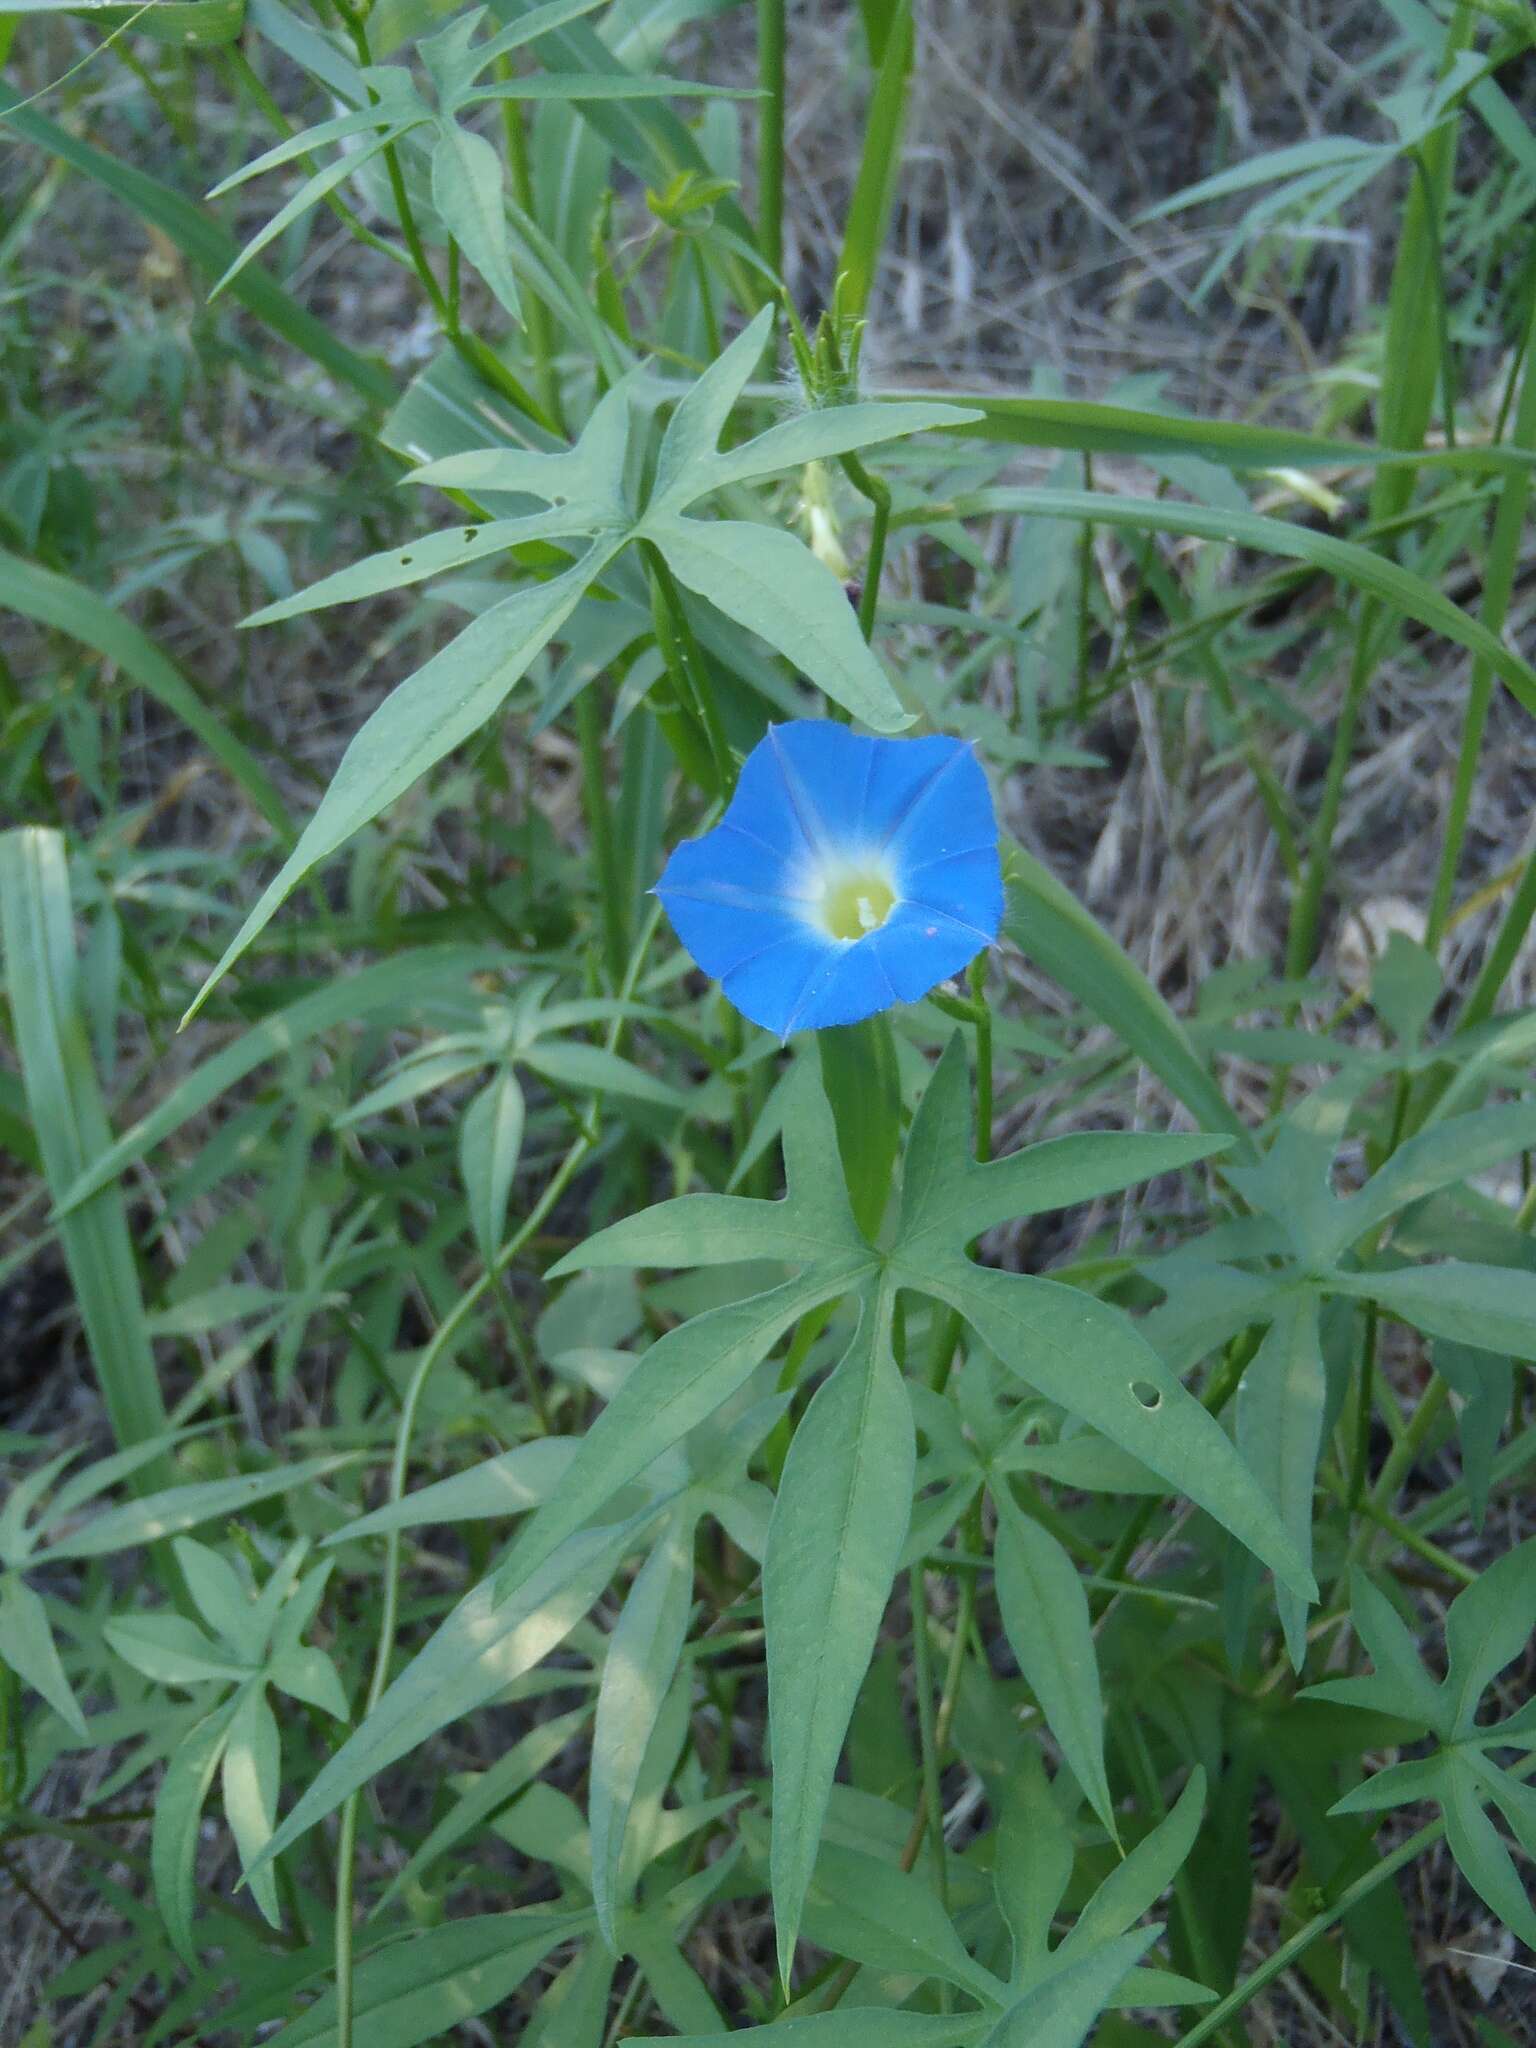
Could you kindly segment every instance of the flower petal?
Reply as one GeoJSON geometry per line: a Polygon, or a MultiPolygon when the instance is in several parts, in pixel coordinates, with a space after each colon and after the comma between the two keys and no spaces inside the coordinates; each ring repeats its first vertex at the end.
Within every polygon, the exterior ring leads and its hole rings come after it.
{"type": "Polygon", "coordinates": [[[673,852],[656,890],[667,905],[675,893],[725,901],[729,895],[750,895],[776,915],[794,915],[803,901],[804,857],[774,851],[755,838],[746,836],[729,820],[698,840],[681,843],[673,852]]]}
{"type": "Polygon", "coordinates": [[[942,822],[955,846],[974,844],[988,827],[996,836],[991,801],[980,765],[968,745],[938,735],[881,747],[875,759],[863,805],[862,829],[871,843],[896,851],[922,842],[942,822]],[[953,839],[953,832],[963,818],[966,828],[965,839],[953,839]]]}
{"type": "Polygon", "coordinates": [[[798,922],[781,927],[765,946],[762,926],[754,921],[752,939],[756,947],[721,977],[725,995],[750,1020],[784,1040],[801,1025],[799,1014],[806,995],[828,967],[835,965],[839,952],[837,942],[819,937],[810,926],[798,922]]]}
{"type": "Polygon", "coordinates": [[[862,799],[880,741],[857,735],[834,721],[801,720],[770,727],[763,746],[775,763],[786,798],[807,840],[821,859],[842,857],[862,847],[861,819],[862,799]]]}
{"type": "Polygon", "coordinates": [[[880,965],[899,1002],[915,1002],[942,981],[963,971],[991,939],[983,929],[938,910],[911,901],[901,903],[881,928],[859,944],[877,954],[880,965]]]}
{"type": "Polygon", "coordinates": [[[900,874],[904,903],[918,910],[937,912],[977,933],[978,945],[995,940],[1003,915],[1004,901],[1000,864],[995,840],[991,845],[925,859],[917,867],[903,867],[900,874]]]}
{"type": "Polygon", "coordinates": [[[892,1007],[899,997],[884,966],[882,956],[875,944],[878,933],[850,944],[843,942],[835,953],[825,959],[814,976],[805,985],[781,1035],[802,1029],[819,1029],[852,1024],[892,1007]]]}
{"type": "Polygon", "coordinates": [[[726,813],[726,825],[764,847],[778,852],[786,862],[801,866],[811,860],[821,843],[818,836],[819,819],[814,802],[807,806],[790,786],[786,771],[798,782],[791,764],[791,748],[778,744],[783,734],[791,734],[810,721],[769,728],[768,734],[746,759],[726,813]]]}

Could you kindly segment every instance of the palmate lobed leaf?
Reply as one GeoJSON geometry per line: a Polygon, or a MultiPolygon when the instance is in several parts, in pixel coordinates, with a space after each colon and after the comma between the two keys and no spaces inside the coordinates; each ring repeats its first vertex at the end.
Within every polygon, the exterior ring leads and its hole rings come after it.
{"type": "MultiPolygon", "coordinates": [[[[989,2027],[986,2015],[936,2015],[879,2007],[850,2006],[831,2012],[778,2020],[768,2025],[735,2030],[730,2037],[758,2038],[765,2048],[965,2048],[982,2040],[989,2027]]],[[[719,2030],[706,2034],[665,2037],[673,2048],[713,2048],[723,2036],[719,2030]]],[[[648,2035],[636,2038],[659,2041],[664,2037],[648,2035]]]]}
{"type": "MultiPolygon", "coordinates": [[[[889,1257],[898,1282],[955,1308],[1011,1371],[1165,1478],[1173,1489],[1205,1508],[1304,1600],[1317,1598],[1312,1575],[1271,1502],[1220,1426],[1120,1312],[1060,1282],[981,1269],[966,1258],[964,1224],[947,1245],[918,1208],[924,1227],[911,1243],[900,1233],[889,1257]]],[[[923,1161],[970,1151],[970,1115],[963,1052],[952,1039],[915,1117],[908,1151],[923,1161]]],[[[1013,1169],[1027,1175],[1028,1154],[1013,1169]]]]}
{"type": "Polygon", "coordinates": [[[657,1510],[649,1507],[619,1523],[586,1530],[556,1550],[543,1569],[522,1577],[515,1587],[504,1591],[494,1572],[460,1600],[424,1648],[386,1690],[378,1704],[312,1780],[251,1867],[259,1870],[363,1785],[447,1725],[490,1701],[556,1647],[586,1614],[657,1510]]]}
{"type": "Polygon", "coordinates": [[[1354,1627],[1377,1669],[1367,1677],[1324,1681],[1301,1696],[1405,1716],[1432,1730],[1442,1745],[1433,1755],[1378,1770],[1332,1806],[1332,1814],[1382,1811],[1430,1798],[1440,1804],[1451,1851],[1466,1880],[1495,1914],[1526,1943],[1536,1948],[1536,1915],[1508,1850],[1485,1807],[1499,1805],[1527,1851],[1536,1836],[1536,1797],[1524,1783],[1495,1764],[1485,1751],[1501,1746],[1501,1727],[1477,1722],[1479,1700],[1495,1676],[1526,1648],[1536,1619],[1536,1539],[1530,1539],[1496,1561],[1452,1603],[1445,1624],[1448,1675],[1437,1683],[1425,1669],[1406,1627],[1385,1597],[1361,1571],[1352,1580],[1351,1605],[1354,1627]]]}
{"type": "MultiPolygon", "coordinates": [[[[1327,1389],[1316,1293],[1306,1289],[1284,1299],[1244,1374],[1238,1396],[1236,1444],[1276,1507],[1299,1554],[1311,1565],[1315,1477],[1322,1446],[1327,1389]]],[[[1294,1668],[1300,1670],[1306,1650],[1306,1607],[1289,1588],[1279,1590],[1280,1617],[1294,1668]]]]}
{"type": "MultiPolygon", "coordinates": [[[[553,1949],[591,1928],[591,1912],[562,1912],[539,1908],[524,1911],[471,1917],[412,1932],[366,1956],[356,1968],[355,2011],[360,2037],[374,2048],[415,2048],[441,2036],[445,2024],[474,2018],[508,1998],[553,1949]]],[[[268,2040],[274,2048],[325,2048],[337,2038],[337,1996],[332,1988],[268,2040]]]]}
{"type": "Polygon", "coordinates": [[[1374,1301],[1388,1313],[1430,1335],[1536,1363],[1536,1272],[1449,1259],[1392,1271],[1332,1272],[1324,1281],[1329,1291],[1374,1301]]]}
{"type": "MultiPolygon", "coordinates": [[[[688,1196],[604,1230],[552,1269],[555,1274],[612,1264],[714,1263],[775,1249],[802,1272],[765,1293],[697,1315],[653,1343],[573,1451],[568,1468],[498,1569],[459,1606],[278,1827],[260,1865],[378,1772],[523,1672],[579,1620],[661,1502],[622,1525],[584,1529],[620,1492],[742,1389],[775,1343],[805,1315],[852,1292],[861,1298],[859,1330],[844,1360],[816,1394],[794,1437],[768,1537],[764,1584],[774,1776],[773,1887],[782,1967],[788,1968],[837,1760],[903,1547],[915,1448],[910,1400],[888,1347],[895,1290],[912,1287],[959,1308],[1007,1364],[1212,1511],[1305,1593],[1311,1585],[1262,1493],[1220,1430],[1118,1312],[1064,1285],[983,1271],[963,1256],[977,1219],[1031,1203],[1028,1154],[973,1173],[983,1206],[949,1194],[923,1161],[969,1149],[969,1099],[962,1051],[953,1041],[931,1077],[907,1148],[916,1236],[881,1255],[854,1225],[836,1166],[837,1139],[813,1061],[805,1062],[787,1096],[783,1132],[789,1193],[782,1203],[688,1196]],[[933,1224],[932,1203],[944,1200],[952,1242],[933,1224]],[[1133,1384],[1156,1394],[1153,1411],[1135,1397],[1133,1384]]],[[[1205,1139],[1046,1149],[1041,1199],[1125,1185],[1142,1164],[1182,1165],[1212,1149],[1205,1139]]],[[[718,1485],[704,1475],[695,1512],[714,1511],[718,1485]]],[[[480,1481],[469,1473],[439,1488],[446,1496],[480,1481]]],[[[1081,1769],[1094,1787],[1088,1734],[1081,1769]]],[[[416,1517],[409,1501],[388,1522],[416,1517]]]]}
{"type": "Polygon", "coordinates": [[[1162,1928],[1155,1925],[1116,1937],[1030,1988],[984,2038],[984,2048],[1077,2048],[1162,1928]]]}
{"type": "Polygon", "coordinates": [[[1021,1672],[1035,1696],[1067,1764],[1112,1839],[1117,1836],[1104,1762],[1103,1703],[1087,1596],[1078,1569],[1054,1535],[1020,1511],[1006,1484],[992,1488],[999,1516],[995,1547],[996,1589],[1003,1626],[1021,1672]]]}
{"type": "Polygon", "coordinates": [[[846,1356],[813,1398],[793,1437],[770,1527],[763,1576],[773,1794],[771,1872],[780,1978],[788,1986],[804,1898],[811,1880],[835,1768],[874,1647],[905,1537],[915,1462],[915,1431],[905,1384],[890,1350],[890,1297],[883,1288],[862,1303],[859,1328],[846,1356]]]}
{"type": "Polygon", "coordinates": [[[970,1141],[969,1083],[959,1040],[954,1038],[929,1082],[923,1110],[915,1120],[906,1151],[898,1242],[909,1251],[934,1237],[964,1242],[1001,1223],[1084,1203],[1229,1151],[1233,1142],[1224,1136],[1086,1131],[1048,1140],[982,1165],[975,1162],[970,1141]]]}
{"type": "Polygon", "coordinates": [[[299,881],[455,747],[485,724],[603,567],[605,550],[595,546],[578,564],[549,582],[520,589],[472,622],[466,631],[388,697],[351,741],[331,783],[296,846],[220,958],[183,1017],[183,1026],[195,1016],[214,988],[276,912],[299,881]]]}
{"type": "Polygon", "coordinates": [[[620,1882],[627,1827],[646,1755],[683,1649],[693,1599],[695,1515],[680,1509],[668,1522],[657,1545],[636,1576],[610,1638],[597,1698],[589,1781],[592,1892],[600,1931],[609,1948],[618,1950],[617,1913],[626,1902],[620,1882]]]}
{"type": "Polygon", "coordinates": [[[78,1738],[87,1738],[86,1722],[60,1658],[41,1597],[15,1573],[0,1574],[0,1659],[25,1683],[33,1687],[78,1738]]]}

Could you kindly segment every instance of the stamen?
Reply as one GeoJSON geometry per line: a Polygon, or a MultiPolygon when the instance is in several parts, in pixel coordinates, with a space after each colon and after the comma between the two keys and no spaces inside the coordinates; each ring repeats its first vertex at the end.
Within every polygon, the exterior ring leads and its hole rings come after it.
{"type": "Polygon", "coordinates": [[[818,907],[819,921],[830,936],[841,941],[855,941],[878,929],[886,922],[898,899],[887,876],[876,868],[860,867],[829,875],[824,881],[818,907]]]}

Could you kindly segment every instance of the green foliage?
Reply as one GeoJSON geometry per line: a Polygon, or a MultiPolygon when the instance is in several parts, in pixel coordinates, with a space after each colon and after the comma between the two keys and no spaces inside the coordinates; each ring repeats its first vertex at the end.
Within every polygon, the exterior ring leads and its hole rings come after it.
{"type": "Polygon", "coordinates": [[[1351,1600],[1354,1627],[1376,1670],[1368,1677],[1331,1680],[1310,1688],[1309,1696],[1357,1708],[1389,1712],[1437,1739],[1434,1755],[1379,1770],[1334,1805],[1334,1813],[1376,1812],[1432,1798],[1442,1810],[1448,1844],[1467,1881],[1495,1914],[1530,1946],[1536,1946],[1536,1919],[1523,1881],[1487,1810],[1490,1805],[1502,1814],[1527,1857],[1536,1834],[1536,1797],[1524,1781],[1530,1766],[1516,1772],[1494,1761],[1489,1750],[1536,1751],[1536,1714],[1527,1706],[1500,1721],[1479,1722],[1482,1697],[1494,1678],[1526,1649],[1536,1624],[1536,1543],[1528,1542],[1500,1558],[1455,1600],[1445,1619],[1446,1676],[1435,1682],[1420,1662],[1411,1636],[1391,1602],[1363,1573],[1355,1577],[1351,1600]]]}
{"type": "MultiPolygon", "coordinates": [[[[1534,36],[1520,7],[1390,0],[1349,118],[1247,156],[1213,156],[1143,224],[1205,208],[1207,267],[1187,304],[1261,309],[1309,258],[1399,214],[1383,301],[1235,419],[1175,413],[1153,385],[865,391],[890,266],[930,238],[902,142],[933,59],[907,0],[863,0],[839,30],[757,0],[755,68],[716,0],[185,1],[136,10],[41,1],[0,28],[15,201],[0,236],[9,321],[0,346],[0,1403],[0,1838],[0,1865],[56,1957],[24,2037],[242,2047],[413,2048],[480,2029],[541,2048],[750,2035],[783,2048],[1069,2048],[1284,2033],[1283,1978],[1331,2038],[1437,2040],[1462,1921],[1536,1948],[1536,1716],[1527,1696],[1536,1560],[1518,1509],[1533,1464],[1535,1022],[1522,1004],[1536,865],[1480,872],[1511,724],[1536,710],[1536,672],[1516,645],[1536,423],[1536,283],[1524,244],[1536,159],[1517,88],[1534,36]],[[781,1046],[697,975],[650,894],[672,848],[715,827],[770,720],[819,718],[970,742],[998,793],[1006,916],[966,980],[781,1046]],[[1057,875],[1052,806],[1091,809],[1131,707],[1169,843],[1211,789],[1258,841],[1256,927],[1287,928],[1284,969],[1239,956],[1155,875],[1157,945],[1057,875]],[[1391,933],[1358,974],[1320,943],[1349,896],[1350,796],[1421,678],[1459,707],[1421,926],[1391,933]],[[846,143],[846,205],[804,241],[785,101],[813,28],[847,49],[814,149],[846,143]],[[1465,1885],[1426,1923],[1405,1874],[1444,1842],[1465,1885]],[[791,247],[826,302],[814,320],[779,275],[791,247]],[[72,1859],[56,1905],[33,1845],[72,1859]]],[[[867,793],[786,787],[802,834],[867,793]]],[[[769,912],[724,875],[727,910],[769,912]]]]}

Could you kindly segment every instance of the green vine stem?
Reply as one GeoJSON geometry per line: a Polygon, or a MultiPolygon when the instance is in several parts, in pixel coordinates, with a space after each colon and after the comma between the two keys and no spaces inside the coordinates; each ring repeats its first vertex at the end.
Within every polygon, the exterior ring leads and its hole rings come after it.
{"type": "Polygon", "coordinates": [[[757,33],[759,82],[758,213],[758,249],[776,278],[782,272],[782,222],[783,218],[786,37],[785,0],[757,0],[757,33]]]}
{"type": "MultiPolygon", "coordinates": [[[[430,1376],[466,1319],[538,1229],[598,1141],[598,1096],[589,1100],[586,1119],[535,1204],[476,1281],[468,1287],[425,1347],[408,1383],[397,1424],[390,1470],[388,1500],[394,1506],[404,1497],[417,1413],[430,1376]]],[[[361,1792],[356,1791],[343,1804],[338,1837],[334,1961],[337,1995],[336,2048],[354,2048],[354,1916],[356,1840],[361,1792]]],[[[386,1535],[380,1627],[361,1719],[372,1713],[383,1696],[394,1651],[398,1620],[401,1532],[392,1528],[386,1535]]],[[[660,919],[660,903],[653,903],[618,994],[626,1003],[632,996],[660,919]]],[[[615,1017],[608,1027],[608,1051],[615,1046],[623,1019],[615,1017]]]]}
{"type": "MultiPolygon", "coordinates": [[[[1493,678],[1489,662],[1479,656],[1472,666],[1453,788],[1427,923],[1426,944],[1436,950],[1447,928],[1492,694],[1493,678]]],[[[1496,635],[1502,635],[1520,564],[1530,489],[1529,470],[1522,469],[1506,473],[1499,495],[1485,566],[1481,614],[1483,623],[1496,635]]],[[[1521,385],[1512,443],[1521,450],[1536,450],[1536,377],[1528,364],[1521,385]]],[[[1521,344],[1528,357],[1536,306],[1534,299],[1521,344]]]]}
{"type": "MultiPolygon", "coordinates": [[[[1198,2048],[1306,1952],[1314,1941],[1376,1892],[1378,1888],[1439,1842],[1446,1830],[1443,1817],[1426,1825],[1400,1844],[1317,1913],[1227,1995],[1210,2008],[1194,2026],[1178,2037],[1172,2048],[1198,2048]]],[[[1536,1771],[1536,1756],[1513,1768],[1509,1775],[1523,1781],[1536,1771]]]]}
{"type": "Polygon", "coordinates": [[[877,615],[882,574],[892,507],[892,494],[885,482],[868,471],[857,455],[849,453],[839,458],[842,468],[855,488],[872,506],[871,532],[858,610],[860,628],[867,643],[871,640],[877,615]]]}

